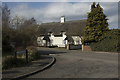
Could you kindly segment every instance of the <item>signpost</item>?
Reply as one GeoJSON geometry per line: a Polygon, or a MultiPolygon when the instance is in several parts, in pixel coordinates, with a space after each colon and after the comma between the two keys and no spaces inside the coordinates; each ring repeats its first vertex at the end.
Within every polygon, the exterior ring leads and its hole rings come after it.
{"type": "Polygon", "coordinates": [[[17,55],[21,54],[25,54],[26,58],[26,62],[28,63],[28,50],[26,49],[27,50],[20,51],[16,51],[14,55],[15,64],[17,60],[17,55]]]}

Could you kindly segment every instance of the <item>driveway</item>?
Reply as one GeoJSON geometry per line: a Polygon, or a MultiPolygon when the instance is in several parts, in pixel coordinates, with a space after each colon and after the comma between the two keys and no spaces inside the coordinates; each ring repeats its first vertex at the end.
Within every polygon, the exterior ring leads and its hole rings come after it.
{"type": "Polygon", "coordinates": [[[43,54],[43,53],[45,54],[52,53],[50,54],[56,58],[56,63],[50,68],[42,72],[36,74],[29,77],[27,78],[117,78],[118,76],[118,55],[119,54],[115,53],[110,54],[112,53],[96,52],[82,52],[79,50],[67,50],[63,49],[47,48],[39,48],[39,52],[43,54]]]}

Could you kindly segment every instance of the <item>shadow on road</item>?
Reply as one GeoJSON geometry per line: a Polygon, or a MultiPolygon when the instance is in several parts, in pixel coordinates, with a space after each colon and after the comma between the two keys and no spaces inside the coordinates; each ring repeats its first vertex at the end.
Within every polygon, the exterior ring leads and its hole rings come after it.
{"type": "Polygon", "coordinates": [[[68,52],[62,51],[58,51],[46,50],[38,50],[38,54],[44,55],[55,54],[61,54],[66,53],[68,52]]]}
{"type": "Polygon", "coordinates": [[[20,73],[20,71],[9,71],[5,72],[2,72],[2,74],[9,74],[20,73]]]}

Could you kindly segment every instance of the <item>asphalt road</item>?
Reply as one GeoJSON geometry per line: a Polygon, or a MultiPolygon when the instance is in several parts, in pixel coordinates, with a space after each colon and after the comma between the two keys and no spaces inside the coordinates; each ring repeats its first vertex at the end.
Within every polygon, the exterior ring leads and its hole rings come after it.
{"type": "Polygon", "coordinates": [[[44,53],[49,53],[53,54],[50,56],[54,56],[56,59],[56,63],[50,68],[44,71],[28,77],[29,78],[118,78],[118,54],[114,53],[110,54],[112,53],[96,52],[82,52],[79,50],[73,50],[71,51],[63,49],[59,49],[43,48],[39,48],[40,52],[41,53],[46,54],[44,53]]]}

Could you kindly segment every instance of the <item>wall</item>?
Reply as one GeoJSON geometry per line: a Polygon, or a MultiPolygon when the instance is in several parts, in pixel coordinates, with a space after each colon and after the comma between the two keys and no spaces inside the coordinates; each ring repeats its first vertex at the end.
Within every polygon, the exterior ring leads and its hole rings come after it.
{"type": "Polygon", "coordinates": [[[62,34],[64,35],[60,37],[56,37],[52,36],[49,38],[53,41],[52,42],[51,44],[54,46],[63,47],[65,47],[65,43],[64,40],[66,37],[66,35],[62,34]]]}
{"type": "Polygon", "coordinates": [[[91,47],[87,45],[82,45],[82,51],[91,51],[91,47]]]}
{"type": "Polygon", "coordinates": [[[53,43],[51,44],[56,45],[59,47],[65,47],[63,37],[53,37],[53,43]]]}

